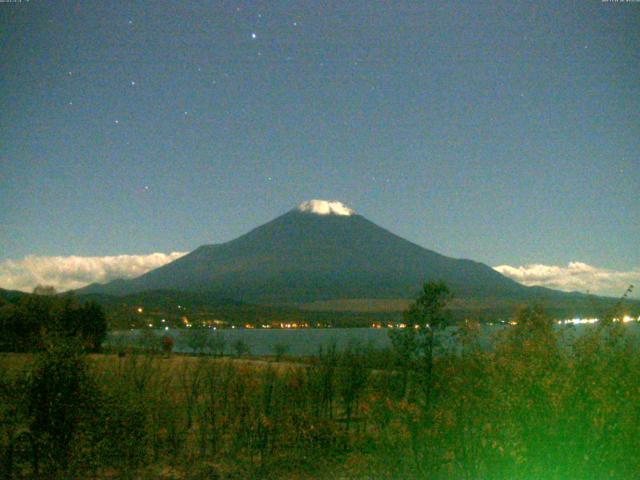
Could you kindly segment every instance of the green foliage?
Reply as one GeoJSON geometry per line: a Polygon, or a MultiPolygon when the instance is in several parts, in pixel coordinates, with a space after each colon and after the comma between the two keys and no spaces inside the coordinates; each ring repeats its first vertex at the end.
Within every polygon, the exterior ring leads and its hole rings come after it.
{"type": "Polygon", "coordinates": [[[448,325],[450,318],[450,314],[446,309],[447,303],[451,300],[452,296],[449,289],[445,283],[441,282],[428,282],[424,284],[421,293],[405,313],[405,318],[409,327],[417,325],[423,326],[427,325],[433,329],[442,329],[448,325]]]}
{"type": "Polygon", "coordinates": [[[235,353],[236,356],[239,357],[249,354],[250,352],[249,346],[241,339],[236,339],[232,344],[232,348],[235,353]]]}
{"type": "Polygon", "coordinates": [[[35,287],[34,286],[33,292],[35,295],[46,296],[53,296],[57,294],[56,288],[52,286],[40,285],[40,284],[35,287]]]}
{"type": "Polygon", "coordinates": [[[217,357],[223,357],[224,353],[226,342],[224,338],[217,330],[214,335],[207,335],[206,344],[206,348],[207,352],[217,357]]]}
{"type": "Polygon", "coordinates": [[[79,330],[87,348],[91,351],[99,351],[102,344],[106,338],[107,330],[107,323],[105,313],[101,306],[94,302],[87,302],[78,309],[79,323],[79,330]]]}
{"type": "Polygon", "coordinates": [[[435,333],[444,329],[450,323],[450,314],[446,307],[452,296],[447,286],[442,282],[427,282],[423,286],[420,294],[414,303],[410,305],[404,315],[405,323],[405,328],[398,330],[390,330],[389,335],[396,357],[397,365],[402,375],[401,396],[408,395],[409,382],[413,379],[424,393],[424,404],[428,403],[433,381],[432,375],[434,354],[437,346],[435,333]]]}
{"type": "Polygon", "coordinates": [[[281,343],[276,343],[273,347],[273,353],[277,362],[281,360],[283,356],[287,354],[289,350],[289,345],[284,343],[279,342],[281,343]]]}
{"type": "MultiPolygon", "coordinates": [[[[0,468],[17,478],[37,478],[30,445],[36,444],[40,478],[407,478],[513,480],[584,478],[630,479],[640,476],[640,458],[633,453],[640,439],[640,411],[637,400],[640,382],[640,346],[619,321],[598,326],[585,326],[579,335],[574,328],[559,328],[540,307],[524,307],[492,340],[492,348],[481,348],[479,324],[470,321],[457,325],[453,344],[441,345],[437,334],[446,323],[446,289],[426,288],[411,313],[414,323],[431,327],[401,329],[402,349],[380,353],[354,343],[341,351],[333,344],[302,364],[255,361],[250,359],[174,356],[168,359],[153,355],[83,356],[78,342],[53,345],[30,366],[10,369],[0,379],[0,468]],[[407,373],[406,390],[399,392],[403,372],[407,373]]],[[[15,356],[0,357],[0,368],[15,356]]],[[[160,349],[160,337],[153,336],[156,348],[160,349]]]]}
{"type": "Polygon", "coordinates": [[[154,330],[150,329],[141,329],[136,339],[137,347],[141,350],[150,354],[155,354],[159,352],[162,346],[162,337],[155,332],[154,330]]]}
{"type": "Polygon", "coordinates": [[[204,354],[207,350],[207,344],[208,338],[210,334],[209,329],[201,327],[194,327],[189,329],[185,332],[183,334],[186,338],[187,345],[193,354],[199,355],[204,354]]]}
{"type": "Polygon", "coordinates": [[[88,429],[84,428],[94,416],[95,408],[96,392],[82,354],[81,346],[76,340],[58,342],[51,345],[39,356],[28,380],[27,410],[31,419],[30,430],[37,442],[39,460],[53,471],[65,471],[70,467],[74,445],[82,442],[81,435],[88,429]]]}
{"type": "Polygon", "coordinates": [[[368,382],[369,371],[366,367],[365,362],[366,358],[361,345],[349,345],[339,356],[338,370],[336,378],[337,387],[341,398],[344,411],[344,415],[345,427],[348,433],[351,425],[355,410],[368,382]]]}
{"type": "Polygon", "coordinates": [[[103,308],[94,302],[80,303],[72,296],[66,295],[61,297],[53,296],[50,292],[42,295],[25,295],[17,299],[15,303],[7,303],[0,307],[0,351],[11,351],[20,352],[41,350],[44,346],[46,337],[51,336],[80,339],[84,348],[90,351],[98,351],[106,337],[107,323],[103,308]]]}
{"type": "Polygon", "coordinates": [[[106,336],[107,326],[106,318],[103,309],[96,302],[88,302],[84,304],[79,304],[74,297],[67,296],[62,299],[62,305],[58,306],[57,314],[54,318],[51,327],[54,332],[65,337],[76,337],[80,338],[85,348],[91,351],[98,351],[106,336]]]}

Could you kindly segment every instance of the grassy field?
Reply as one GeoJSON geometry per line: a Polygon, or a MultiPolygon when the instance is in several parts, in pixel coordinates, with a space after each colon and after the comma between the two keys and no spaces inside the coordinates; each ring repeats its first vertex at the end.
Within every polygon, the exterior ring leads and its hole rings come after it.
{"type": "Polygon", "coordinates": [[[636,342],[629,342],[622,324],[604,324],[569,342],[540,311],[530,310],[521,313],[518,325],[501,333],[491,352],[478,348],[478,325],[463,325],[455,351],[440,350],[434,358],[412,349],[411,342],[422,339],[418,334],[407,334],[393,351],[381,352],[355,346],[340,353],[330,350],[305,360],[275,362],[269,359],[194,357],[162,354],[88,355],[59,344],[40,354],[0,354],[0,461],[5,478],[239,478],[537,479],[627,479],[640,477],[640,458],[634,453],[640,439],[640,356],[636,342]]]}

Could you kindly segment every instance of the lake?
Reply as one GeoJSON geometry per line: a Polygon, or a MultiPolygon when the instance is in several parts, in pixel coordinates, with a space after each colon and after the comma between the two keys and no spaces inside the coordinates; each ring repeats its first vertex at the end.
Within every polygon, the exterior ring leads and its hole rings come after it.
{"type": "MultiPolygon", "coordinates": [[[[210,329],[206,332],[223,340],[225,354],[234,353],[233,344],[239,340],[245,343],[252,355],[273,355],[277,345],[286,345],[288,355],[305,356],[317,354],[321,346],[328,347],[335,343],[337,349],[341,350],[351,343],[358,343],[362,345],[369,345],[373,348],[380,349],[390,346],[388,329],[359,328],[286,329],[238,329],[210,329]]],[[[191,353],[188,336],[192,331],[184,329],[172,329],[168,331],[156,329],[152,332],[158,336],[170,335],[175,341],[174,352],[191,353]]],[[[141,338],[141,330],[111,332],[104,344],[112,346],[126,344],[136,345],[141,338]]]]}
{"type": "MultiPolygon", "coordinates": [[[[202,333],[223,341],[225,355],[234,353],[233,343],[241,340],[247,346],[251,355],[274,355],[277,345],[286,345],[288,355],[301,356],[316,355],[321,347],[326,348],[334,344],[339,351],[353,343],[378,349],[382,349],[392,346],[388,335],[389,329],[361,328],[281,329],[251,329],[237,328],[229,329],[206,330],[202,333]]],[[[193,351],[189,344],[189,335],[193,335],[193,331],[188,329],[173,329],[166,331],[159,329],[141,330],[111,332],[104,345],[111,346],[138,345],[146,337],[147,341],[157,342],[156,345],[160,345],[160,340],[150,336],[161,337],[168,333],[175,341],[174,352],[189,353],[193,351]]],[[[503,325],[483,325],[482,330],[481,341],[486,347],[490,342],[490,337],[496,332],[509,326],[503,325]]],[[[569,338],[596,327],[585,324],[572,326],[557,326],[567,330],[569,338]]],[[[625,329],[636,339],[640,339],[640,326],[636,321],[624,324],[625,329]]],[[[451,338],[455,328],[451,327],[442,334],[446,338],[451,338]]]]}

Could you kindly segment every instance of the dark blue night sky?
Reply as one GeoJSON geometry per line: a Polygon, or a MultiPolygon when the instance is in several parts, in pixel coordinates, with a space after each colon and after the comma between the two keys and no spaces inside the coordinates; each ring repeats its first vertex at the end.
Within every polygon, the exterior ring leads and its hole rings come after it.
{"type": "Polygon", "coordinates": [[[200,245],[230,240],[313,197],[339,200],[376,223],[416,243],[451,256],[470,258],[492,265],[565,264],[573,260],[608,269],[627,270],[640,268],[640,81],[640,2],[581,1],[401,2],[360,1],[250,2],[229,1],[43,2],[0,3],[1,96],[0,105],[0,261],[34,254],[95,256],[191,250],[200,245]]]}

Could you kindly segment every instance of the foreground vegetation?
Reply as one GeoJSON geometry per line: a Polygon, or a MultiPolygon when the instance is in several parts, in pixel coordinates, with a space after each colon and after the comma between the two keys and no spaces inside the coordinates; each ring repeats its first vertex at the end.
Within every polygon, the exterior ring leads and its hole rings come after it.
{"type": "Polygon", "coordinates": [[[581,336],[572,336],[572,326],[558,331],[540,308],[527,308],[518,313],[516,325],[499,333],[491,350],[479,348],[479,325],[469,322],[461,325],[454,344],[440,345],[434,332],[446,325],[447,287],[429,284],[405,317],[411,327],[427,320],[430,328],[409,328],[392,338],[394,349],[374,352],[356,344],[341,352],[329,347],[304,363],[152,354],[86,355],[81,343],[68,338],[49,343],[43,353],[0,356],[0,456],[4,478],[379,478],[480,479],[626,479],[640,476],[640,457],[634,453],[640,439],[640,357],[637,344],[627,337],[624,325],[606,319],[581,336]]]}
{"type": "Polygon", "coordinates": [[[33,295],[21,294],[9,301],[0,297],[0,352],[26,352],[39,351],[45,348],[47,342],[65,342],[71,339],[80,343],[81,348],[91,351],[98,351],[106,338],[107,328],[107,320],[103,308],[93,301],[81,302],[72,294],[56,295],[54,288],[38,286],[33,295]]]}

